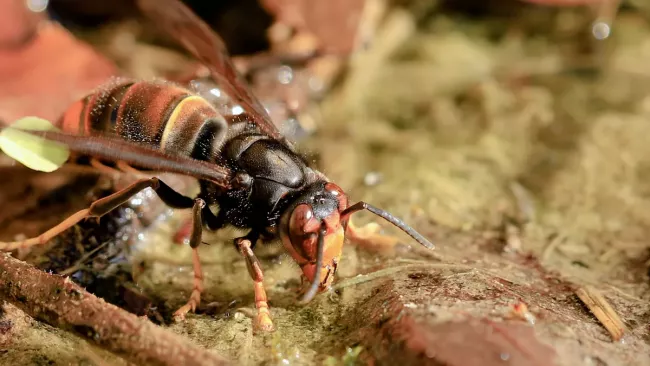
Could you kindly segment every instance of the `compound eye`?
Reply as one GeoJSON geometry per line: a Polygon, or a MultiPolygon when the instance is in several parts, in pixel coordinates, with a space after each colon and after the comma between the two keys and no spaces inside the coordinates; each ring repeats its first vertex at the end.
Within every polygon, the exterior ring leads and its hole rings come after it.
{"type": "Polygon", "coordinates": [[[329,182],[325,186],[325,190],[337,198],[338,202],[338,210],[341,211],[345,210],[348,206],[348,199],[346,195],[343,191],[337,184],[329,182]]]}
{"type": "Polygon", "coordinates": [[[305,235],[309,233],[316,233],[320,225],[319,220],[315,218],[314,214],[311,207],[306,204],[299,204],[293,211],[290,219],[289,226],[290,233],[293,235],[299,235],[297,236],[305,235]]]}
{"type": "Polygon", "coordinates": [[[318,230],[320,226],[320,222],[314,215],[311,207],[306,204],[300,204],[292,212],[289,223],[289,234],[291,245],[300,255],[309,260],[314,259],[316,254],[318,230]]]}

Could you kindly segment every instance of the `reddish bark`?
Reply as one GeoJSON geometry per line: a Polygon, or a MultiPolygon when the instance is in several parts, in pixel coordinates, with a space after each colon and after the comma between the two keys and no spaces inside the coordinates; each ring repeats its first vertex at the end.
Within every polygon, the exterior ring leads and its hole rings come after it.
{"type": "Polygon", "coordinates": [[[0,49],[9,49],[19,47],[30,41],[36,33],[38,25],[44,18],[42,13],[28,11],[25,6],[25,1],[17,0],[0,0],[0,49]]]}
{"type": "Polygon", "coordinates": [[[368,352],[363,356],[379,365],[399,364],[403,366],[413,365],[450,366],[476,365],[497,366],[506,364],[515,366],[555,366],[557,354],[552,347],[539,341],[533,328],[522,320],[492,320],[463,313],[459,308],[455,316],[441,319],[437,316],[445,301],[477,300],[464,291],[444,293],[460,290],[456,288],[445,289],[445,277],[450,273],[440,274],[423,272],[400,275],[384,284],[367,302],[357,308],[353,316],[359,323],[348,341],[359,342],[368,352]]]}
{"type": "MultiPolygon", "coordinates": [[[[72,102],[117,73],[114,65],[60,26],[47,22],[41,24],[38,32],[33,39],[20,47],[0,48],[0,119],[9,122],[26,115],[34,115],[49,119],[57,119],[72,102]]],[[[5,0],[0,5],[0,39],[17,39],[21,23],[25,33],[30,26],[27,20],[21,22],[12,17],[16,12],[5,12],[14,0],[5,0]],[[17,28],[5,26],[6,22],[14,24],[17,28]]]]}

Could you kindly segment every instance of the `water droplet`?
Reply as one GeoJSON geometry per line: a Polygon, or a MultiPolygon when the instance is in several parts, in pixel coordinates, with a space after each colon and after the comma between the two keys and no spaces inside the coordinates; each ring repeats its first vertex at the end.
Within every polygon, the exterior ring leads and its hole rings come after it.
{"type": "Polygon", "coordinates": [[[606,22],[599,21],[594,24],[592,28],[592,33],[594,37],[598,40],[603,40],[609,37],[611,33],[611,29],[609,24],[605,23],[606,22]]]}
{"type": "Polygon", "coordinates": [[[320,78],[313,76],[309,78],[308,83],[310,89],[314,92],[319,92],[323,90],[324,89],[324,85],[323,81],[320,78]]]}
{"type": "Polygon", "coordinates": [[[237,105],[237,106],[232,107],[231,112],[234,115],[239,115],[243,113],[244,111],[242,107],[237,105]]]}
{"type": "Polygon", "coordinates": [[[380,183],[382,179],[382,177],[381,173],[375,172],[368,172],[364,177],[364,184],[367,186],[374,186],[380,183]]]}
{"type": "Polygon", "coordinates": [[[286,85],[290,83],[293,79],[293,70],[291,67],[287,66],[282,66],[278,72],[277,77],[279,82],[282,84],[286,85]]]}
{"type": "Polygon", "coordinates": [[[33,12],[42,12],[46,10],[48,6],[49,2],[49,0],[27,0],[27,8],[33,12]]]}
{"type": "Polygon", "coordinates": [[[500,356],[501,360],[506,361],[510,359],[510,354],[508,353],[501,353],[500,356]]]}

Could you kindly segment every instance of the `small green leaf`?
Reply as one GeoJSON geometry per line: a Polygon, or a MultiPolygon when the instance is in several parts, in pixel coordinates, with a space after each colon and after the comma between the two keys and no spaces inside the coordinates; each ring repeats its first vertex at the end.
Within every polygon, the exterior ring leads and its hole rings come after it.
{"type": "Polygon", "coordinates": [[[36,117],[25,117],[16,121],[10,126],[0,130],[0,148],[9,156],[31,169],[46,172],[52,172],[63,166],[70,156],[70,152],[66,145],[37,136],[20,130],[47,131],[60,131],[52,123],[44,119],[36,117]]]}

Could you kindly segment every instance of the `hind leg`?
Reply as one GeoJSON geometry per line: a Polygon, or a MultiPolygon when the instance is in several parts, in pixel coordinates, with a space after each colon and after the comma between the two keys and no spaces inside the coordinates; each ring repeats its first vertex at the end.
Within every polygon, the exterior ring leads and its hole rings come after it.
{"type": "Polygon", "coordinates": [[[175,191],[162,181],[155,177],[148,179],[142,179],[137,181],[125,188],[111,195],[93,202],[89,208],[81,210],[70,216],[60,223],[39,236],[20,241],[8,242],[0,242],[0,250],[5,251],[9,251],[21,248],[28,248],[33,246],[46,244],[50,240],[84,219],[92,217],[98,218],[108,213],[126,202],[137,193],[147,188],[152,188],[163,201],[166,204],[174,208],[188,208],[194,206],[194,200],[183,195],[175,191]]]}

